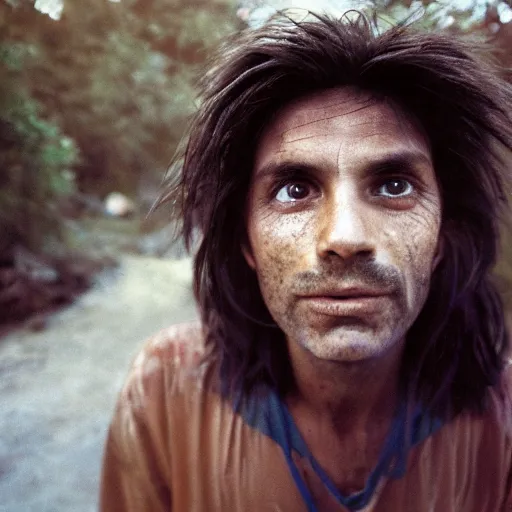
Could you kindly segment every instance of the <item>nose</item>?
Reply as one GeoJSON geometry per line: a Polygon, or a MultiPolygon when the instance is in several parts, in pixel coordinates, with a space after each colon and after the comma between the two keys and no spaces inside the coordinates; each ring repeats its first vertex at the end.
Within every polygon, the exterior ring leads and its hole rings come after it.
{"type": "Polygon", "coordinates": [[[318,254],[321,258],[336,256],[346,260],[356,257],[375,257],[375,251],[374,235],[376,226],[372,226],[372,220],[369,216],[368,206],[360,199],[354,191],[346,190],[337,193],[331,200],[327,200],[321,212],[320,227],[318,234],[317,248],[318,254]]]}

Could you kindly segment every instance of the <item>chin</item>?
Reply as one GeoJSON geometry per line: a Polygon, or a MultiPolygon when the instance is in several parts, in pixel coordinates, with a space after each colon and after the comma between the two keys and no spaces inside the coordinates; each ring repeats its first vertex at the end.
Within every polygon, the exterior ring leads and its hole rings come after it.
{"type": "Polygon", "coordinates": [[[328,333],[309,337],[303,345],[306,349],[319,359],[342,362],[356,362],[379,358],[385,355],[396,343],[390,342],[390,338],[378,336],[371,332],[358,330],[354,331],[345,328],[343,333],[328,333]]]}

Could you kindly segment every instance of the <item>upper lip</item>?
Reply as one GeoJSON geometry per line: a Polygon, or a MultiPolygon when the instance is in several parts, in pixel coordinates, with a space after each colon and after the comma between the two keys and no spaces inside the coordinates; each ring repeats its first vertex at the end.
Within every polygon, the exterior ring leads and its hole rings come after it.
{"type": "Polygon", "coordinates": [[[343,288],[327,288],[316,291],[312,293],[303,294],[302,298],[337,298],[341,299],[367,297],[378,297],[390,294],[390,292],[386,290],[381,290],[373,288],[361,287],[347,287],[343,288]]]}

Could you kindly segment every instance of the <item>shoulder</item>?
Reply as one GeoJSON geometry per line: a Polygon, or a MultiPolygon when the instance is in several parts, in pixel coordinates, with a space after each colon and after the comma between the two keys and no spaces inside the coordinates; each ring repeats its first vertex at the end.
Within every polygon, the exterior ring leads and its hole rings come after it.
{"type": "Polygon", "coordinates": [[[172,461],[171,452],[177,453],[189,429],[195,425],[197,431],[202,425],[201,405],[203,396],[200,390],[207,388],[203,385],[205,372],[203,335],[200,323],[174,325],[159,332],[147,340],[134,360],[118,399],[106,442],[103,473],[104,484],[119,489],[118,480],[129,482],[130,489],[125,486],[124,491],[132,494],[134,510],[148,507],[149,499],[156,500],[160,493],[166,493],[167,486],[172,480],[172,461]]]}
{"type": "Polygon", "coordinates": [[[198,365],[205,354],[205,346],[202,325],[198,322],[173,325],[160,331],[148,339],[144,344],[134,361],[131,369],[132,373],[147,373],[152,367],[164,365],[165,366],[171,365],[183,371],[192,370],[198,365]]]}
{"type": "Polygon", "coordinates": [[[205,386],[206,370],[211,367],[211,363],[206,360],[206,353],[202,325],[198,322],[174,325],[159,332],[149,338],[143,345],[133,362],[121,392],[120,401],[134,409],[142,409],[168,398],[173,395],[177,396],[185,394],[190,390],[194,390],[205,386]]]}
{"type": "MultiPolygon", "coordinates": [[[[200,323],[174,325],[151,336],[144,344],[134,360],[118,397],[111,427],[113,437],[117,439],[119,444],[127,447],[124,452],[133,451],[145,436],[151,439],[157,444],[165,443],[171,425],[180,425],[180,431],[186,430],[181,426],[182,422],[199,422],[203,416],[202,406],[206,397],[212,402],[213,394],[207,392],[213,387],[212,380],[215,374],[213,361],[206,359],[203,331],[200,323]]],[[[217,396],[213,401],[219,405],[217,396]]]]}

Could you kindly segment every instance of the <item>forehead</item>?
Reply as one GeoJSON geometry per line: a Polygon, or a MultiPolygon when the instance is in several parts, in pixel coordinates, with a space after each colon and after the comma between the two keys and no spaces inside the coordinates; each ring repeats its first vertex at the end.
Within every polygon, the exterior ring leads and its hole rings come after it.
{"type": "Polygon", "coordinates": [[[256,151],[255,170],[272,160],[308,154],[317,159],[320,148],[323,156],[342,153],[347,158],[356,154],[359,159],[376,157],[378,153],[389,153],[404,150],[424,153],[430,159],[430,151],[427,138],[419,124],[412,115],[404,111],[399,105],[388,99],[376,99],[369,94],[353,88],[338,88],[319,92],[292,102],[279,110],[263,131],[256,151]]]}

